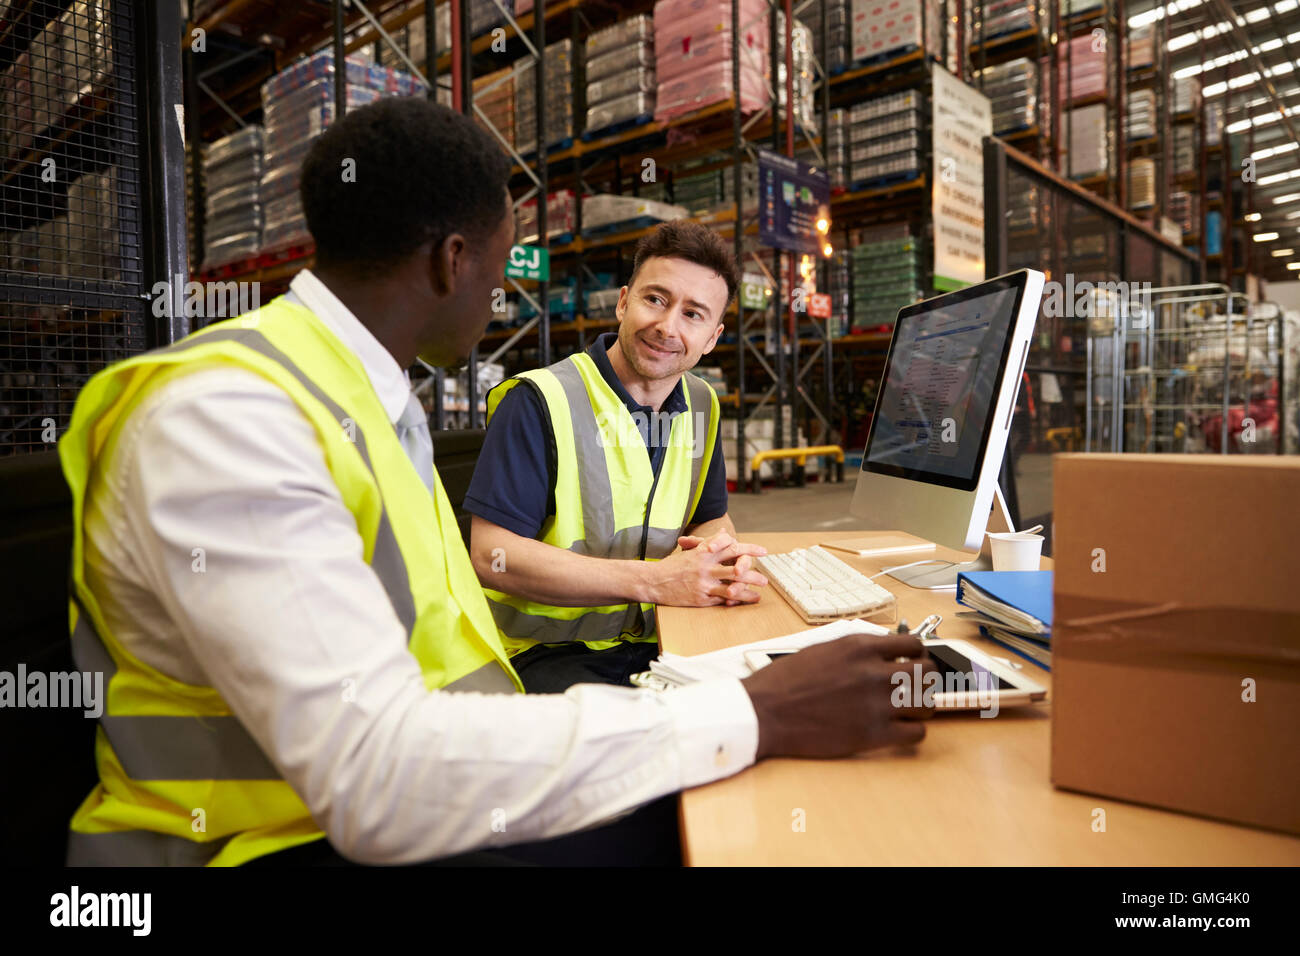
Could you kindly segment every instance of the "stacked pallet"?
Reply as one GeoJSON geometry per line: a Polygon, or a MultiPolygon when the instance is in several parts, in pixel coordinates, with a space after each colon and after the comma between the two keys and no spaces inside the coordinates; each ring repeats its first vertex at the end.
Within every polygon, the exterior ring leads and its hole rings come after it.
{"type": "Polygon", "coordinates": [[[1084,178],[1107,172],[1111,153],[1107,124],[1106,107],[1103,103],[1067,110],[1068,140],[1069,153],[1067,169],[1073,178],[1084,178]]]}
{"type": "MultiPolygon", "coordinates": [[[[307,241],[309,237],[298,192],[301,165],[312,142],[335,118],[335,65],[332,49],[326,49],[277,73],[263,84],[264,156],[258,198],[265,208],[261,252],[280,251],[307,241]]],[[[351,55],[345,59],[347,109],[352,109],[391,95],[418,95],[424,90],[408,73],[370,63],[365,56],[351,55]]]]}
{"type": "Polygon", "coordinates": [[[651,117],[655,110],[657,82],[654,55],[654,25],[652,16],[643,14],[594,32],[585,41],[587,111],[584,128],[589,137],[620,125],[651,117]]]}
{"type": "Polygon", "coordinates": [[[263,127],[250,126],[210,144],[202,161],[205,186],[205,247],[202,268],[206,270],[256,256],[262,247],[263,209],[260,200],[260,185],[263,172],[263,127]]]}
{"type": "Polygon", "coordinates": [[[530,139],[524,140],[517,134],[516,83],[518,77],[515,68],[507,67],[474,79],[473,88],[474,103],[476,107],[475,119],[484,129],[493,128],[507,144],[515,148],[529,149],[535,146],[535,133],[531,132],[535,127],[530,125],[530,139]]]}
{"type": "MultiPolygon", "coordinates": [[[[566,188],[548,194],[547,211],[547,235],[549,242],[563,237],[566,241],[575,233],[577,208],[575,194],[566,188]]],[[[516,235],[520,244],[532,244],[538,242],[539,234],[537,216],[537,199],[535,197],[520,204],[516,214],[516,235]]]]}
{"type": "Polygon", "coordinates": [[[740,74],[739,91],[734,90],[732,60],[731,0],[661,0],[654,6],[654,64],[658,83],[655,119],[664,121],[728,100],[738,100],[741,111],[747,113],[763,108],[768,102],[766,69],[768,45],[767,0],[734,0],[740,6],[740,74]]]}
{"type": "Polygon", "coordinates": [[[855,333],[893,324],[900,308],[920,298],[925,284],[920,240],[912,235],[906,222],[860,230],[850,237],[853,244],[851,255],[852,328],[855,333]]]}
{"type": "Polygon", "coordinates": [[[849,166],[848,181],[853,189],[862,188],[876,180],[903,178],[918,174],[921,168],[924,97],[919,90],[908,90],[856,104],[848,110],[849,166]]]}
{"type": "MultiPolygon", "coordinates": [[[[708,168],[701,171],[694,171],[707,163],[703,160],[697,160],[683,166],[673,177],[672,201],[683,207],[693,216],[703,215],[734,204],[735,199],[734,182],[734,169],[729,167],[719,168],[708,168]]],[[[757,168],[752,164],[742,166],[742,197],[745,210],[754,209],[757,205],[758,175],[757,168]]]]}
{"type": "MultiPolygon", "coordinates": [[[[544,79],[542,93],[544,116],[543,146],[547,148],[569,142],[574,135],[574,48],[571,38],[547,46],[544,51],[544,79]]],[[[535,85],[536,81],[536,60],[528,55],[516,62],[514,68],[514,119],[516,148],[525,154],[536,150],[537,136],[535,85]]]]}
{"type": "Polygon", "coordinates": [[[811,32],[814,54],[825,70],[832,74],[844,69],[848,63],[849,11],[849,0],[824,0],[824,3],[815,2],[806,6],[799,15],[811,32]],[[826,48],[822,48],[822,10],[825,5],[827,42],[826,48]]]}
{"type": "Polygon", "coordinates": [[[1129,141],[1154,137],[1156,133],[1156,95],[1153,89],[1141,89],[1128,92],[1125,119],[1125,138],[1129,141]]]}
{"type": "Polygon", "coordinates": [[[1038,68],[1035,62],[1023,57],[975,71],[973,85],[990,99],[994,134],[1004,134],[1030,128],[1039,122],[1038,68]]]}
{"type": "Polygon", "coordinates": [[[1128,204],[1130,209],[1146,210],[1155,207],[1157,164],[1153,158],[1138,158],[1131,161],[1128,170],[1128,204]]]}
{"type": "MultiPolygon", "coordinates": [[[[941,50],[943,36],[943,20],[937,0],[852,0],[850,11],[849,58],[852,63],[886,59],[921,47],[936,54],[941,50]]],[[[948,31],[949,51],[956,51],[955,23],[950,22],[948,31]]]]}
{"type": "Polygon", "coordinates": [[[1108,78],[1106,45],[1096,41],[1092,35],[1083,35],[1072,38],[1060,51],[1058,62],[1058,76],[1063,99],[1069,104],[1090,97],[1105,94],[1108,88],[1108,78]]]}

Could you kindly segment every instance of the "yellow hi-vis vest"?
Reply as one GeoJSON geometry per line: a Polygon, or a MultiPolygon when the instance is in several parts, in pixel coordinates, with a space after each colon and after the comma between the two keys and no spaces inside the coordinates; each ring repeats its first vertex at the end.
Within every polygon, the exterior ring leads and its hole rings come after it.
{"type": "Polygon", "coordinates": [[[106,705],[97,729],[95,750],[100,782],[73,816],[68,857],[71,864],[168,865],[232,865],[323,837],[299,796],[283,778],[214,688],[183,683],[136,658],[113,636],[84,577],[83,519],[88,483],[110,454],[122,424],[147,394],[174,378],[223,364],[245,367],[284,389],[314,425],[329,469],[364,541],[364,557],[383,584],[429,689],[513,692],[523,690],[502,646],[440,480],[431,494],[410,462],[359,360],[310,310],[281,297],[247,316],[210,326],[171,346],[139,355],[101,371],[84,387],[58,449],[75,507],[70,612],[73,649],[79,668],[106,674],[106,705]]]}
{"type": "MultiPolygon", "coordinates": [[[[715,390],[690,372],[683,375],[687,410],[673,417],[668,435],[663,435],[666,419],[638,424],[587,353],[579,353],[549,366],[505,380],[488,394],[488,422],[505,394],[525,380],[545,401],[556,446],[555,513],[542,528],[539,541],[584,555],[612,559],[661,559],[672,552],[695,510],[715,446],[719,423],[719,404],[715,390]],[[652,440],[668,443],[657,479],[652,469],[640,428],[649,427],[652,440]]],[[[581,641],[594,650],[607,649],[622,641],[649,641],[657,639],[654,605],[633,603],[598,607],[562,607],[539,603],[491,589],[484,590],[511,656],[537,644],[581,641]]]]}

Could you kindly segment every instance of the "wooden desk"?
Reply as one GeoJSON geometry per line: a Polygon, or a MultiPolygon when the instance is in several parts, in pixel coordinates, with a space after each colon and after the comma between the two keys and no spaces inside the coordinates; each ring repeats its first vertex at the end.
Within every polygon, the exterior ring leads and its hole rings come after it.
{"type": "MultiPolygon", "coordinates": [[[[927,738],[915,749],[884,751],[842,760],[768,760],[728,779],[681,794],[684,858],[693,865],[1300,865],[1300,839],[1089,795],[1056,790],[1050,783],[1049,702],[1002,710],[992,720],[968,713],[937,716],[927,723],[927,738]],[[1106,809],[1106,832],[1093,832],[1093,809],[1106,809]],[[794,826],[802,817],[804,832],[794,826]]],[[[779,595],[771,591],[757,605],[735,608],[659,608],[658,619],[663,650],[691,655],[807,628],[779,595]]],[[[980,639],[976,626],[958,619],[954,592],[920,591],[880,578],[899,597],[900,613],[914,628],[931,612],[944,615],[938,636],[970,640],[999,657],[1021,660],[999,645],[980,639]]],[[[755,534],[744,537],[776,553],[861,532],[755,534]]],[[[850,564],[868,573],[929,555],[867,560],[840,553],[850,564]]],[[[1023,662],[1032,679],[1050,687],[1050,672],[1023,662]]],[[[957,554],[941,547],[934,556],[949,559],[957,554]]]]}

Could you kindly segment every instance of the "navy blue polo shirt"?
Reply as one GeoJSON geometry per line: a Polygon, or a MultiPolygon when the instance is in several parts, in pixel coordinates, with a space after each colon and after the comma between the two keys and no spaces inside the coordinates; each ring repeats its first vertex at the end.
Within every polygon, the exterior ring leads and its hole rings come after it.
{"type": "MultiPolygon", "coordinates": [[[[494,413],[463,505],[467,511],[524,537],[537,539],[545,522],[555,514],[556,448],[544,399],[527,383],[508,390],[494,413]]],[[[698,504],[688,524],[699,524],[727,514],[727,494],[720,429],[698,504]]],[[[607,352],[616,339],[614,331],[601,334],[587,350],[603,377],[631,413],[643,413],[636,421],[652,422],[654,409],[636,403],[613,371],[607,352]]],[[[672,417],[686,410],[685,384],[680,380],[659,411],[672,417]]],[[[661,442],[650,443],[648,428],[641,430],[655,475],[660,471],[666,450],[661,442]]]]}

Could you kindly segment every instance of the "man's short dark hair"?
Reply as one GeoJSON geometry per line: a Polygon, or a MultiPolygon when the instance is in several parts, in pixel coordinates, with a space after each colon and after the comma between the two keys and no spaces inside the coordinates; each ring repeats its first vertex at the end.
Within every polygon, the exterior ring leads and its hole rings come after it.
{"type": "Polygon", "coordinates": [[[706,226],[692,220],[682,219],[667,222],[641,238],[635,246],[633,272],[628,285],[633,285],[638,271],[646,260],[653,257],[680,258],[713,270],[723,278],[727,287],[728,297],[724,309],[734,300],[740,279],[740,272],[732,250],[721,236],[706,226]]]}
{"type": "Polygon", "coordinates": [[[321,266],[380,274],[430,240],[439,243],[454,232],[481,241],[499,227],[506,212],[505,194],[511,169],[508,157],[486,132],[466,116],[420,97],[393,97],[352,110],[322,133],[309,149],[301,171],[300,192],[307,225],[315,241],[317,261],[321,266]]]}

